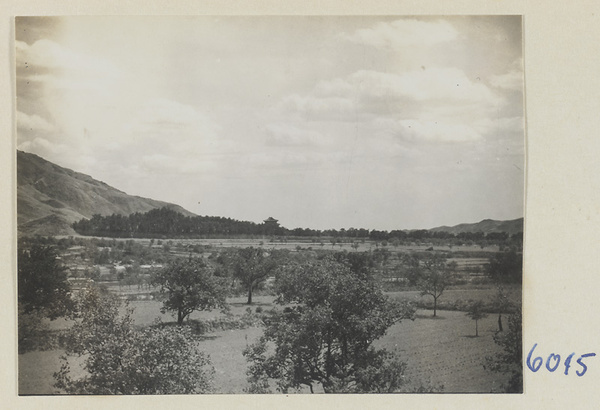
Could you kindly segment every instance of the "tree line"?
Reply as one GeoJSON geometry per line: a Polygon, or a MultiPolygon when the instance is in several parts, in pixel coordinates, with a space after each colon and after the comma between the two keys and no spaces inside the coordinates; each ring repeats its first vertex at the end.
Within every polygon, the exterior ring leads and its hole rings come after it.
{"type": "Polygon", "coordinates": [[[126,216],[118,214],[103,216],[96,214],[89,219],[85,219],[75,222],[72,226],[77,233],[87,236],[128,237],[167,237],[171,238],[180,237],[215,237],[260,236],[328,237],[334,238],[363,239],[378,241],[388,241],[393,244],[400,241],[451,240],[479,242],[483,240],[494,243],[502,243],[511,242],[522,244],[522,232],[511,235],[505,232],[491,232],[486,234],[482,232],[463,232],[456,234],[444,231],[414,230],[372,230],[360,228],[317,230],[319,229],[301,228],[288,229],[284,227],[246,221],[239,221],[231,218],[207,216],[187,216],[168,208],[164,207],[143,213],[136,212],[126,216]]]}

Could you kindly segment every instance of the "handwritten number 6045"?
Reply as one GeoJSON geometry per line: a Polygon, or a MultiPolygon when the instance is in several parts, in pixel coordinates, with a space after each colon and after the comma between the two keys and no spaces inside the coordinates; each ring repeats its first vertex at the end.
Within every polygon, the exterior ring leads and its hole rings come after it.
{"type": "MultiPolygon", "coordinates": [[[[533,372],[537,372],[542,366],[545,360],[540,356],[532,358],[534,351],[537,346],[537,342],[531,349],[527,357],[527,367],[533,372]]],[[[545,365],[546,369],[550,372],[554,372],[559,368],[561,360],[561,355],[552,353],[546,358],[545,365]]],[[[596,353],[586,353],[588,354],[583,354],[575,361],[581,368],[581,370],[576,370],[577,376],[582,377],[587,371],[588,367],[584,364],[583,359],[590,357],[596,356],[596,353]]],[[[571,367],[572,360],[575,356],[575,353],[570,353],[563,362],[564,368],[564,374],[567,376],[571,367]]]]}

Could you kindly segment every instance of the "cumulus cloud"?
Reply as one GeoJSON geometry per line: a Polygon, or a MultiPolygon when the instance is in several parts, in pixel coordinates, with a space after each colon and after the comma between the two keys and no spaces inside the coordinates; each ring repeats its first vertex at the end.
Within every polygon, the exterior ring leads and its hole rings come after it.
{"type": "Polygon", "coordinates": [[[401,19],[391,22],[380,22],[370,28],[358,30],[351,34],[343,34],[342,38],[355,43],[372,46],[381,49],[399,49],[415,45],[427,47],[442,43],[446,43],[455,40],[458,36],[456,29],[446,21],[440,20],[431,22],[412,19],[401,19]]]}

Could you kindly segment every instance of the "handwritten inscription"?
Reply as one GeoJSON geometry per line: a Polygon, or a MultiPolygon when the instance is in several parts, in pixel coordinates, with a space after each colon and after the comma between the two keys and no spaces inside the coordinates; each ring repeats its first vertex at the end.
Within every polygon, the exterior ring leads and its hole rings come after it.
{"type": "MultiPolygon", "coordinates": [[[[539,344],[535,343],[529,352],[526,363],[528,368],[534,373],[540,370],[545,363],[545,368],[550,372],[555,372],[561,366],[561,355],[553,353],[547,356],[546,360],[540,356],[534,357],[534,351],[539,344]]],[[[581,368],[575,371],[577,376],[582,377],[587,372],[588,368],[584,361],[587,358],[596,356],[596,353],[588,353],[580,355],[574,364],[572,362],[576,356],[575,352],[568,354],[562,363],[564,370],[564,375],[568,375],[571,367],[576,365],[581,368]]]]}

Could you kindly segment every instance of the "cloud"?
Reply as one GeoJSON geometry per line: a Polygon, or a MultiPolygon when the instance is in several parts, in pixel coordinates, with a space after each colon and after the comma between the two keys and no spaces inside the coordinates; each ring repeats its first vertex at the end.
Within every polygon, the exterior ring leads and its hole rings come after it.
{"type": "Polygon", "coordinates": [[[510,72],[503,74],[499,75],[495,75],[490,78],[490,84],[494,87],[503,89],[519,91],[523,89],[523,72],[519,70],[511,70],[510,72]]]}
{"type": "Polygon", "coordinates": [[[446,43],[454,40],[458,37],[458,33],[454,27],[446,21],[440,20],[432,22],[422,21],[414,19],[401,19],[391,22],[381,22],[368,29],[361,29],[349,35],[345,34],[341,37],[351,42],[375,47],[379,49],[400,49],[411,46],[420,46],[429,47],[437,44],[446,43]]]}
{"type": "Polygon", "coordinates": [[[329,121],[362,124],[361,129],[369,129],[378,134],[392,134],[406,141],[424,141],[465,142],[480,139],[485,131],[485,121],[497,115],[498,108],[504,105],[505,101],[502,95],[480,82],[471,80],[462,70],[455,68],[429,68],[397,74],[368,70],[361,70],[344,77],[320,82],[308,93],[304,95],[295,94],[285,97],[279,107],[292,116],[299,116],[307,120],[318,121],[329,121]]]}
{"type": "Polygon", "coordinates": [[[394,120],[385,118],[376,120],[376,125],[382,132],[407,141],[447,142],[466,142],[479,140],[481,137],[481,132],[471,126],[458,123],[411,119],[409,120],[394,120]]]}
{"type": "Polygon", "coordinates": [[[55,126],[40,116],[33,114],[34,115],[29,115],[18,110],[17,115],[17,124],[18,130],[30,131],[39,132],[51,132],[55,130],[55,126]]]}
{"type": "Polygon", "coordinates": [[[498,97],[491,92],[485,85],[471,81],[462,70],[455,68],[432,68],[430,69],[409,72],[402,74],[394,74],[363,70],[355,73],[349,79],[358,89],[363,99],[378,100],[389,100],[425,102],[470,103],[493,104],[498,103],[498,97]]]}
{"type": "Polygon", "coordinates": [[[314,146],[323,143],[324,138],[322,134],[316,131],[303,129],[298,128],[292,125],[280,123],[282,124],[269,124],[266,128],[267,137],[266,141],[267,145],[284,147],[285,146],[299,147],[306,146],[314,146]]]}
{"type": "Polygon", "coordinates": [[[189,105],[167,99],[154,99],[145,103],[139,108],[131,121],[125,126],[125,133],[135,141],[141,138],[147,142],[151,137],[154,143],[167,143],[174,149],[185,151],[198,146],[199,143],[206,148],[217,143],[220,127],[206,114],[189,105]]]}

